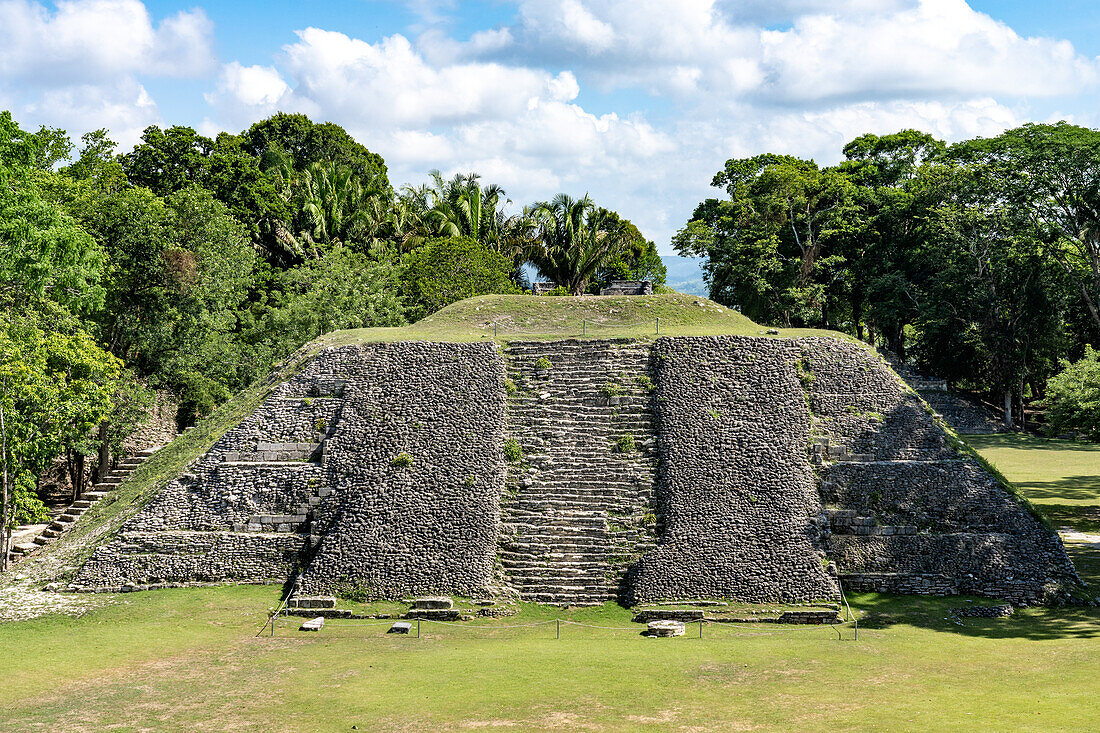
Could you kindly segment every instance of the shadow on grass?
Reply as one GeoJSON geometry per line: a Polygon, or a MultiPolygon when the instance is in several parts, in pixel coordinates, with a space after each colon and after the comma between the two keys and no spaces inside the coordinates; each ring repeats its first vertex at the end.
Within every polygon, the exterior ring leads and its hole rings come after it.
{"type": "Polygon", "coordinates": [[[996,639],[1003,638],[1045,640],[1100,637],[1100,608],[1075,606],[1055,608],[1017,608],[1012,616],[1004,618],[955,618],[949,611],[954,607],[973,607],[997,605],[1002,602],[994,599],[965,596],[939,597],[905,596],[872,593],[849,595],[849,602],[861,612],[859,624],[861,630],[883,629],[903,625],[969,636],[996,639]]]}
{"type": "Polygon", "coordinates": [[[1018,433],[1003,433],[999,434],[963,434],[964,439],[976,448],[985,449],[1040,450],[1063,452],[1071,451],[1084,453],[1089,452],[1100,453],[1100,444],[1046,438],[1018,433]]]}
{"type": "Polygon", "coordinates": [[[1023,481],[1017,482],[1017,486],[1023,490],[1030,499],[1040,501],[1051,499],[1100,502],[1100,475],[1078,476],[1068,476],[1060,479],[1048,481],[1023,481]]]}

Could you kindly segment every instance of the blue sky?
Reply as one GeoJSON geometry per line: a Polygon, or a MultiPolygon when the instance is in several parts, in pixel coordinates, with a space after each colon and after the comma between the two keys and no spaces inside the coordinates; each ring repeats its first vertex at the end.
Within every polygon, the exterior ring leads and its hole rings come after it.
{"type": "Polygon", "coordinates": [[[993,133],[1028,121],[1069,120],[1092,126],[1100,125],[1100,12],[1089,2],[994,2],[990,0],[575,0],[360,0],[356,2],[171,2],[167,0],[0,0],[0,109],[11,109],[23,126],[62,126],[74,136],[104,126],[124,148],[134,145],[146,125],[187,124],[207,134],[238,130],[280,109],[338,123],[386,159],[394,184],[421,183],[433,167],[447,174],[473,170],[504,187],[517,206],[558,193],[586,194],[628,217],[670,254],[669,239],[709,190],[710,177],[728,159],[772,150],[835,163],[845,142],[859,134],[917,127],[949,141],[993,133]]]}

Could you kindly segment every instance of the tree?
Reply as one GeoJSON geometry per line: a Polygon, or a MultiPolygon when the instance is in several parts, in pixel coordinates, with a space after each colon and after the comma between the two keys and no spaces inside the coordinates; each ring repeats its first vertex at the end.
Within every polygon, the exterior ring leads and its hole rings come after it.
{"type": "Polygon", "coordinates": [[[253,124],[243,135],[243,148],[257,159],[263,168],[267,169],[273,157],[287,156],[293,171],[303,171],[314,163],[334,163],[349,169],[358,178],[365,189],[382,191],[391,189],[383,159],[357,142],[341,127],[332,123],[314,123],[303,114],[289,114],[280,112],[265,120],[253,124]]]}
{"type": "Polygon", "coordinates": [[[952,182],[943,202],[928,212],[932,226],[927,230],[936,245],[924,251],[937,275],[927,281],[917,321],[919,358],[926,368],[950,379],[963,379],[1004,396],[1006,426],[1012,426],[1016,404],[1022,412],[1024,386],[1036,364],[1035,354],[1059,349],[1062,305],[1056,287],[1058,273],[1053,262],[1043,256],[1041,244],[1031,238],[1031,228],[1025,216],[1004,197],[1004,182],[981,165],[959,166],[951,175],[952,182]]]}
{"type": "Polygon", "coordinates": [[[744,159],[732,159],[713,177],[712,186],[725,188],[730,201],[709,200],[700,206],[687,226],[678,233],[673,244],[681,254],[706,257],[712,297],[727,304],[739,305],[748,316],[763,320],[826,326],[830,324],[830,298],[842,283],[845,260],[840,244],[856,224],[855,190],[853,184],[838,169],[821,169],[812,161],[768,154],[744,159]]]}
{"type": "Polygon", "coordinates": [[[43,303],[51,302],[77,313],[94,310],[103,300],[103,290],[99,283],[105,262],[104,252],[81,228],[78,223],[45,195],[41,182],[30,166],[36,150],[33,138],[28,139],[11,121],[7,112],[0,116],[0,307],[21,312],[42,307],[43,303]]]}
{"type": "Polygon", "coordinates": [[[616,227],[622,231],[623,245],[618,254],[605,265],[596,277],[597,284],[604,287],[613,280],[649,280],[656,286],[664,285],[667,274],[667,269],[658,253],[654,242],[646,239],[633,223],[612,211],[607,211],[606,215],[612,227],[616,227]]]}
{"type": "Polygon", "coordinates": [[[264,302],[253,307],[243,335],[254,361],[253,379],[262,377],[273,364],[287,357],[304,343],[334,330],[406,325],[403,303],[398,295],[401,286],[398,269],[391,260],[361,253],[343,245],[335,245],[316,260],[310,260],[298,267],[273,273],[265,289],[270,296],[264,302]]]}
{"type": "Polygon", "coordinates": [[[621,253],[628,242],[628,235],[619,219],[606,209],[598,208],[587,195],[580,199],[575,199],[565,194],[560,194],[551,201],[537,204],[528,212],[537,227],[537,244],[531,258],[541,274],[564,287],[574,296],[585,293],[591,279],[621,253]]]}
{"type": "Polygon", "coordinates": [[[1062,361],[1062,371],[1048,380],[1047,389],[1046,413],[1048,432],[1053,435],[1068,432],[1076,432],[1085,435],[1089,440],[1100,441],[1100,352],[1086,345],[1084,358],[1072,363],[1062,361]]]}
{"type": "Polygon", "coordinates": [[[991,139],[979,139],[955,146],[952,153],[961,159],[984,163],[991,174],[1006,183],[1005,195],[1012,204],[1028,214],[1035,238],[1046,245],[1046,253],[1058,263],[1069,277],[1096,325],[1100,327],[1100,132],[1061,122],[1055,125],[1028,124],[991,139]]]}
{"type": "Polygon", "coordinates": [[[511,281],[511,261],[469,237],[441,237],[429,240],[426,244],[405,256],[405,268],[402,278],[408,298],[410,319],[415,320],[461,299],[495,293],[509,294],[517,292],[511,281]]]}
{"type": "MultiPolygon", "coordinates": [[[[59,455],[84,455],[95,451],[90,439],[94,430],[111,410],[111,395],[123,372],[121,362],[101,349],[87,333],[79,329],[69,333],[42,330],[33,318],[12,317],[0,330],[0,397],[5,413],[11,463],[17,486],[34,486],[44,470],[59,455]]],[[[16,522],[43,517],[41,504],[16,495],[24,508],[13,518],[16,522]]],[[[73,492],[80,492],[80,482],[76,479],[73,492]]]]}

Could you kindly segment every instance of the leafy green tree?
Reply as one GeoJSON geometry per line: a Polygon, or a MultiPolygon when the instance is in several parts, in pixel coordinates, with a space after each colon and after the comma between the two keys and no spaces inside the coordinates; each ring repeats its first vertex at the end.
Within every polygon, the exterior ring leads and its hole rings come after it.
{"type": "Polygon", "coordinates": [[[1100,352],[1086,345],[1084,357],[1074,363],[1063,362],[1061,371],[1049,379],[1047,386],[1046,413],[1048,432],[1053,435],[1069,432],[1079,433],[1094,441],[1100,441],[1100,352]]]}
{"type": "MultiPolygon", "coordinates": [[[[68,333],[42,330],[32,318],[12,317],[0,329],[0,398],[5,414],[10,470],[22,486],[35,485],[43,472],[58,455],[84,455],[94,452],[91,435],[112,408],[111,395],[123,372],[121,361],[101,349],[86,332],[79,330],[68,333]]],[[[25,507],[38,507],[28,496],[20,500],[25,507]]],[[[26,521],[35,517],[16,516],[14,522],[26,521]]],[[[77,480],[73,490],[79,492],[81,484],[77,480]]]]}
{"type": "Polygon", "coordinates": [[[1043,256],[1041,244],[1032,238],[1030,224],[1017,207],[1006,203],[1002,181],[981,165],[967,165],[952,171],[952,185],[943,202],[929,211],[930,226],[928,232],[937,246],[924,249],[937,276],[927,280],[916,324],[918,355],[928,370],[957,381],[964,381],[1004,397],[1006,425],[1012,426],[1016,408],[1022,405],[1024,386],[1041,360],[1035,355],[1059,349],[1063,307],[1057,286],[1060,273],[1054,263],[1043,256]]]}
{"type": "Polygon", "coordinates": [[[36,149],[35,141],[16,127],[7,112],[0,115],[0,307],[20,312],[40,308],[44,302],[51,302],[78,313],[93,310],[103,300],[103,291],[99,283],[105,262],[104,252],[61,207],[50,201],[42,189],[41,180],[31,169],[36,149]]]}
{"type": "Polygon", "coordinates": [[[243,135],[243,148],[257,159],[266,170],[273,159],[288,157],[291,167],[296,171],[303,171],[314,163],[333,163],[351,170],[365,189],[382,191],[391,189],[385,165],[381,157],[358,143],[341,127],[332,123],[315,123],[303,114],[278,113],[269,118],[254,124],[243,135]]]}
{"type": "Polygon", "coordinates": [[[361,253],[339,243],[326,251],[319,259],[309,260],[297,267],[272,273],[266,288],[268,298],[252,307],[243,334],[255,366],[252,377],[261,378],[277,362],[289,356],[304,343],[334,330],[406,325],[403,304],[398,294],[400,289],[399,270],[391,259],[361,253]]]}
{"type": "Polygon", "coordinates": [[[605,266],[596,278],[597,284],[602,287],[614,280],[648,280],[658,287],[664,284],[667,276],[667,269],[658,253],[654,242],[646,239],[633,223],[612,211],[608,211],[606,215],[612,226],[621,229],[624,241],[620,251],[605,266]]]}
{"type": "Polygon", "coordinates": [[[707,257],[706,270],[713,298],[739,307],[751,317],[790,324],[830,325],[830,295],[838,287],[846,262],[842,244],[857,224],[854,184],[838,169],[820,169],[815,163],[787,156],[766,154],[744,159],[731,159],[715,176],[711,185],[726,189],[730,201],[708,200],[697,209],[691,222],[674,238],[674,245],[681,254],[707,257]]]}
{"type": "Polygon", "coordinates": [[[1035,238],[1046,245],[1046,253],[1062,267],[1088,310],[1095,325],[1100,327],[1100,132],[1061,122],[1055,125],[1028,124],[990,139],[978,139],[956,146],[951,153],[960,159],[982,163],[994,177],[1004,182],[1005,194],[1014,206],[1027,213],[1031,220],[1035,238]]]}
{"type": "Polygon", "coordinates": [[[510,294],[517,292],[510,278],[512,267],[511,260],[468,237],[444,237],[431,239],[423,246],[405,256],[403,279],[411,321],[465,298],[494,293],[510,294]]]}

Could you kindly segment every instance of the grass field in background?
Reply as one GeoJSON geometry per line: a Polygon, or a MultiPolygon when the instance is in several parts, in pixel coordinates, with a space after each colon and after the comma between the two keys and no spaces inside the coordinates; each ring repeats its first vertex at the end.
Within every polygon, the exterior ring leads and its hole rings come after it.
{"type": "Polygon", "coordinates": [[[964,436],[967,441],[1019,488],[1021,492],[1049,518],[1055,527],[1069,526],[1084,532],[1100,533],[1100,445],[1039,437],[1015,433],[1009,434],[964,436]]]}

